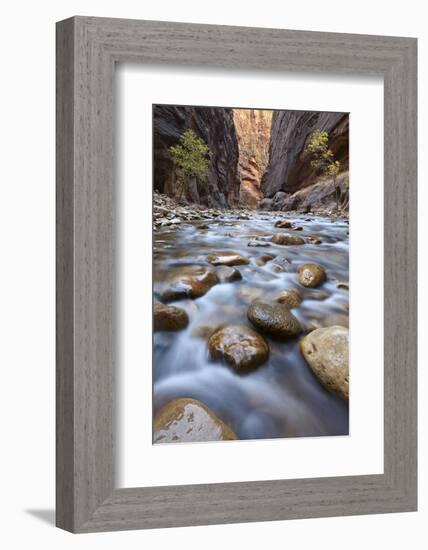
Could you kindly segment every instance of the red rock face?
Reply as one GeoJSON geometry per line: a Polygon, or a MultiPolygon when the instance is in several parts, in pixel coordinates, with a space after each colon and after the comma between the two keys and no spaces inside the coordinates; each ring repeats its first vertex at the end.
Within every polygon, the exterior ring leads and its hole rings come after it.
{"type": "Polygon", "coordinates": [[[239,151],[240,184],[239,203],[242,206],[257,209],[263,196],[261,189],[261,180],[267,165],[269,158],[269,146],[271,129],[272,111],[267,110],[245,109],[233,109],[233,117],[238,141],[239,151]]]}

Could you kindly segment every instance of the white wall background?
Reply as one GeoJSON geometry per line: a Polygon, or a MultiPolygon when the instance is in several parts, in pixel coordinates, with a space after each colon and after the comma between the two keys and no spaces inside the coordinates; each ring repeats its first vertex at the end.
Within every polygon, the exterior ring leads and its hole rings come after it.
{"type": "MultiPolygon", "coordinates": [[[[426,546],[427,498],[428,494],[427,469],[420,468],[420,507],[419,513],[220,526],[74,536],[53,528],[54,484],[54,92],[54,22],[74,14],[314,30],[414,36],[419,38],[420,96],[419,116],[420,138],[420,235],[427,233],[427,223],[422,216],[426,202],[428,116],[427,93],[428,32],[423,1],[411,0],[405,2],[356,0],[349,2],[330,0],[327,4],[314,0],[287,3],[274,0],[259,2],[220,0],[214,2],[169,0],[147,2],[102,0],[32,1],[16,0],[3,5],[1,16],[0,152],[1,186],[0,210],[1,268],[0,300],[1,326],[0,363],[3,375],[0,391],[1,450],[0,539],[3,548],[34,547],[48,549],[146,548],[188,548],[199,546],[207,549],[239,545],[249,550],[261,547],[359,549],[364,545],[381,545],[391,550],[406,547],[418,549],[426,546]]],[[[428,405],[425,398],[428,374],[421,368],[419,382],[420,465],[428,463],[427,428],[428,405]]],[[[420,254],[421,274],[428,268],[426,254],[420,254]]],[[[419,294],[424,304],[428,295],[423,279],[419,294]]],[[[427,329],[427,316],[421,307],[422,335],[427,329]]],[[[421,345],[421,365],[426,364],[427,354],[421,345]]]]}

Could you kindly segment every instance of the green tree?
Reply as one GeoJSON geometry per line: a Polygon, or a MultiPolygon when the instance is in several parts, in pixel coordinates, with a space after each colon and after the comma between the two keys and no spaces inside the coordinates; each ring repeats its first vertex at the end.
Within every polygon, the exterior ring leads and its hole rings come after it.
{"type": "Polygon", "coordinates": [[[187,190],[191,198],[194,202],[198,202],[199,193],[198,192],[198,184],[206,185],[210,161],[209,159],[211,154],[209,147],[193,130],[188,129],[181,136],[179,142],[175,145],[169,148],[173,162],[177,168],[177,172],[176,187],[178,196],[180,199],[187,190]]]}
{"type": "Polygon", "coordinates": [[[339,202],[340,190],[336,179],[341,167],[340,162],[334,158],[334,153],[329,147],[329,136],[328,132],[317,129],[312,133],[306,146],[306,151],[312,156],[311,166],[321,171],[322,177],[327,178],[332,178],[334,182],[337,208],[339,208],[339,202]]]}
{"type": "Polygon", "coordinates": [[[185,175],[197,177],[203,179],[208,174],[209,164],[209,160],[207,157],[210,152],[209,148],[205,142],[191,129],[187,129],[181,137],[178,144],[169,148],[174,162],[180,167],[185,175]]]}

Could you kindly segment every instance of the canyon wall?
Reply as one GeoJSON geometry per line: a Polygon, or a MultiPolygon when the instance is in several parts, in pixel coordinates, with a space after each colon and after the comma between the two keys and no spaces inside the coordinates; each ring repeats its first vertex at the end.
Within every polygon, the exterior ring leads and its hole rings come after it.
{"type": "Polygon", "coordinates": [[[162,193],[188,201],[214,207],[229,208],[238,205],[240,184],[238,163],[239,157],[238,141],[236,135],[232,109],[224,108],[192,107],[163,105],[154,105],[153,111],[154,189],[162,193]],[[211,152],[210,167],[206,185],[196,181],[186,187],[184,197],[177,187],[177,176],[168,147],[177,144],[181,135],[189,128],[193,129],[198,136],[202,138],[209,147],[211,152]]]}
{"type": "MultiPolygon", "coordinates": [[[[329,132],[329,146],[332,150],[336,159],[341,162],[341,171],[347,171],[349,167],[349,115],[345,113],[296,111],[275,111],[272,118],[268,165],[261,184],[261,190],[265,199],[274,198],[277,193],[288,195],[314,184],[320,180],[321,174],[311,166],[311,158],[305,151],[305,147],[313,131],[317,129],[329,132]]],[[[264,207],[268,206],[268,201],[264,201],[264,207]]]]}
{"type": "Polygon", "coordinates": [[[283,210],[302,209],[307,211],[320,209],[323,202],[331,206],[339,195],[342,210],[347,208],[347,191],[349,187],[349,115],[345,113],[297,111],[283,111],[156,105],[153,109],[154,189],[184,202],[190,202],[218,208],[233,208],[239,206],[269,210],[283,210]],[[168,147],[176,145],[183,134],[189,128],[205,141],[211,151],[209,172],[205,182],[198,181],[194,178],[184,185],[180,182],[168,147]],[[329,132],[329,145],[340,164],[341,179],[336,182],[324,180],[320,171],[311,166],[311,156],[305,150],[311,134],[316,129],[329,132]]]}
{"type": "Polygon", "coordinates": [[[269,159],[269,148],[271,129],[272,111],[267,110],[245,109],[233,109],[233,117],[238,141],[239,153],[240,183],[239,204],[246,207],[256,209],[263,197],[261,189],[261,181],[269,159]]]}

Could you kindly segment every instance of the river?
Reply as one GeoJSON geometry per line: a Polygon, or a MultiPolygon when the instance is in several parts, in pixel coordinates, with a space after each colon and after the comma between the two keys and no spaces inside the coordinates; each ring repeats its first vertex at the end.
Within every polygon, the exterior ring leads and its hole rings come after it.
{"type": "Polygon", "coordinates": [[[343,435],[348,433],[348,403],[324,389],[304,360],[299,349],[299,338],[289,341],[277,341],[266,337],[269,347],[269,359],[265,364],[249,374],[239,375],[226,365],[210,359],[207,346],[207,333],[215,327],[233,324],[248,324],[247,309],[252,299],[273,300],[279,291],[297,286],[303,293],[303,303],[291,311],[308,330],[315,327],[347,323],[349,300],[347,285],[349,278],[348,262],[349,242],[347,220],[312,216],[256,212],[247,216],[233,211],[211,220],[160,229],[154,233],[154,286],[161,280],[165,272],[183,265],[211,266],[205,258],[214,252],[233,251],[248,258],[249,264],[236,266],[243,279],[214,285],[205,295],[193,300],[186,299],[170,303],[186,310],[191,321],[182,332],[154,332],[153,395],[154,415],[168,402],[181,397],[195,398],[208,406],[218,417],[231,426],[239,439],[343,435]],[[317,262],[327,271],[327,280],[318,289],[306,289],[297,284],[297,267],[304,262],[317,262]],[[269,242],[271,234],[289,232],[300,237],[317,236],[322,243],[284,246],[269,242]],[[274,226],[276,220],[290,220],[302,230],[279,229],[274,226]],[[276,257],[263,264],[259,259],[268,253],[276,257]]]}

